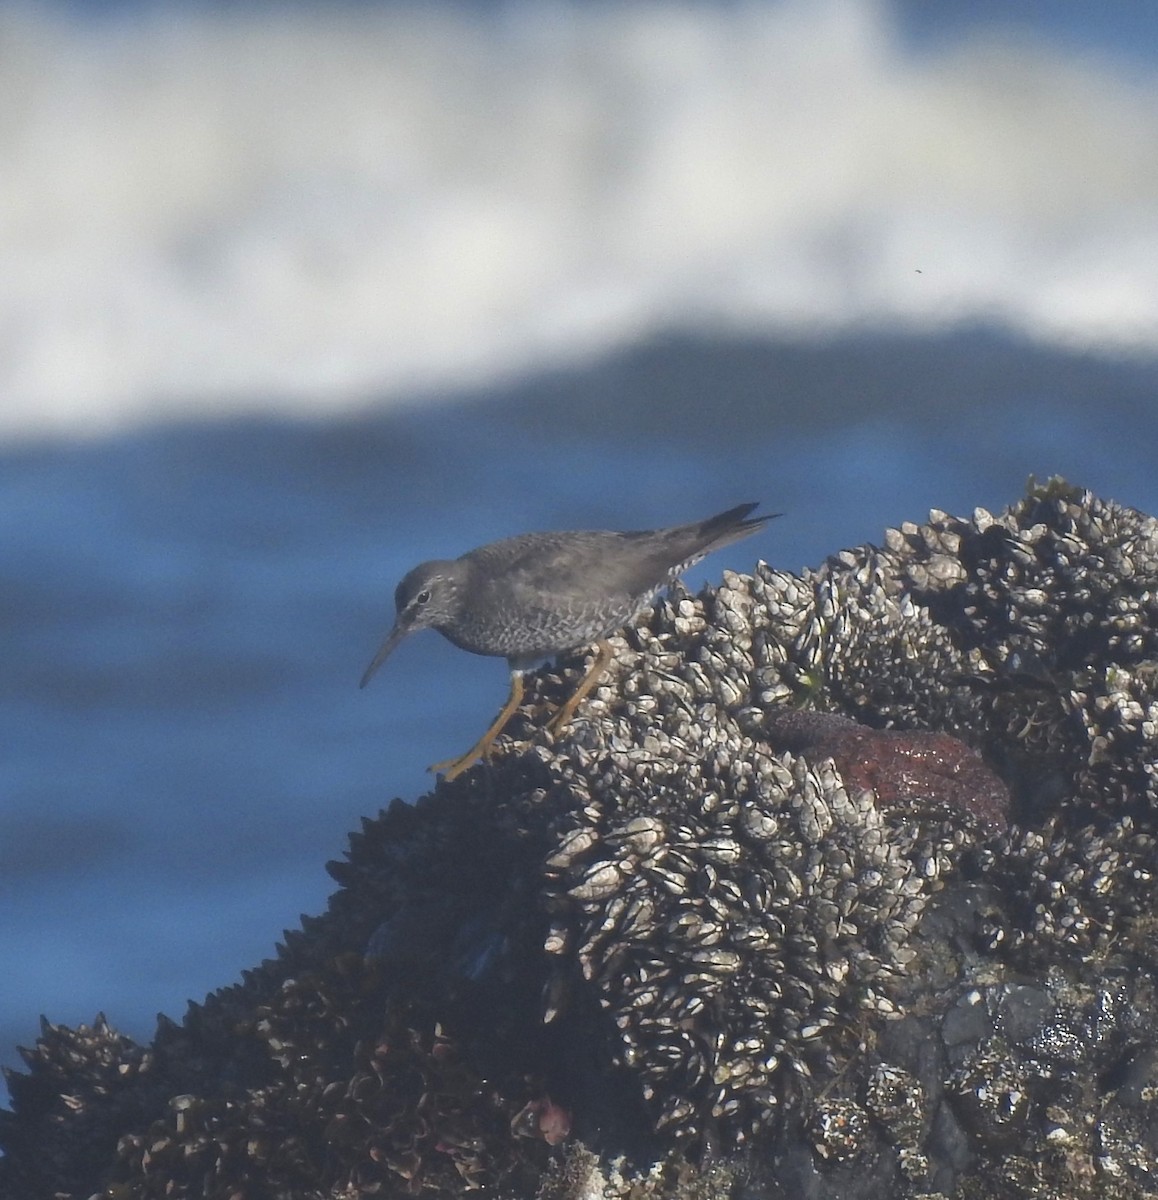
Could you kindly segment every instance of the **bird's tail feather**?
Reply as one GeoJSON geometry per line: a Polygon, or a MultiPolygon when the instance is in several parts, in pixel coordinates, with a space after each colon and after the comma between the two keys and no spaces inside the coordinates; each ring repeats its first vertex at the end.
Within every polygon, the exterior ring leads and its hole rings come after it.
{"type": "Polygon", "coordinates": [[[747,537],[761,529],[772,519],[781,515],[780,513],[765,514],[755,518],[745,519],[757,507],[758,503],[746,503],[735,507],[703,521],[698,528],[705,554],[747,537]]]}

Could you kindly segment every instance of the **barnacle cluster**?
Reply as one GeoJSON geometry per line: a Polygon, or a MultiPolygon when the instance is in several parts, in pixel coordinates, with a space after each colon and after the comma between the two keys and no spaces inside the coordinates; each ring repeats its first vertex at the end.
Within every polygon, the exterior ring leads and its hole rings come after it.
{"type": "Polygon", "coordinates": [[[495,757],[411,806],[396,802],[354,836],[327,913],[288,935],[278,955],[138,1048],[101,1023],[75,1032],[48,1025],[11,1084],[14,1112],[0,1115],[0,1197],[59,1197],[452,1195],[483,1185],[495,1196],[1000,1197],[1143,1197],[1158,1193],[1158,896],[1158,521],[1052,480],[1002,514],[933,515],[798,575],[765,567],[659,604],[616,642],[616,666],[554,745],[531,714],[562,697],[579,663],[541,676],[495,757]]]}
{"type": "Polygon", "coordinates": [[[613,1021],[619,1041],[613,1058],[634,1073],[659,1129],[690,1140],[712,1129],[730,1141],[744,1140],[780,1122],[780,1108],[797,1099],[796,1078],[834,1077],[857,1046],[854,1030],[863,1017],[894,1012],[888,982],[912,957],[907,944],[927,897],[960,848],[959,832],[893,831],[869,791],[850,796],[829,759],[816,764],[749,746],[731,753],[714,738],[734,734],[719,713],[710,724],[688,723],[677,747],[662,742],[642,753],[611,750],[598,769],[563,768],[559,778],[568,798],[562,843],[547,860],[546,900],[553,917],[545,945],[564,973],[576,970],[613,1021]]]}

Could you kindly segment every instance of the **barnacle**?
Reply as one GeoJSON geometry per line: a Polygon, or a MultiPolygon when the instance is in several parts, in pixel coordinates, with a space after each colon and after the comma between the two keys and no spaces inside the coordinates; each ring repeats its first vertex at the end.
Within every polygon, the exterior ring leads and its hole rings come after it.
{"type": "Polygon", "coordinates": [[[411,805],[396,802],[354,835],[327,913],[288,933],[277,955],[138,1047],[101,1022],[72,1031],[48,1024],[11,1083],[13,1113],[0,1115],[0,1198],[108,1195],[396,1196],[489,1188],[495,1196],[660,1196],[794,1194],[916,1196],[937,1187],[944,1196],[1139,1198],[1158,1192],[1158,918],[1158,521],[1052,480],[1003,513],[933,514],[797,575],[760,565],[693,596],[679,589],[614,641],[615,665],[557,744],[528,719],[533,706],[566,693],[573,661],[529,681],[526,712],[487,763],[411,805]]]}

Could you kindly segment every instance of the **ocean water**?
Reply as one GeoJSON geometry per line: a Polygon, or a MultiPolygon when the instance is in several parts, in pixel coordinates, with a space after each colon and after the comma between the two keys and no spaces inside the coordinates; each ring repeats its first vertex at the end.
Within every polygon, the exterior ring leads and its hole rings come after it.
{"type": "Polygon", "coordinates": [[[823,337],[853,328],[942,332],[963,321],[990,321],[1048,345],[1145,352],[1158,333],[1158,20],[1137,3],[1024,5],[1021,24],[976,20],[967,4],[891,6],[871,0],[804,0],[782,3],[526,3],[233,6],[131,3],[65,7],[9,3],[0,8],[0,54],[9,97],[0,136],[3,158],[0,309],[0,433],[76,436],[182,415],[203,419],[245,411],[316,416],[434,398],[440,391],[508,380],[541,365],[571,365],[676,327],[823,337]]]}
{"type": "Polygon", "coordinates": [[[1029,476],[1059,473],[1120,501],[1158,512],[1158,21],[1136,4],[1019,6],[846,3],[657,3],[289,6],[120,3],[0,6],[0,69],[10,86],[0,125],[0,974],[0,1059],[36,1038],[38,1014],[74,1025],[100,1012],[137,1038],[272,951],[282,929],[326,904],[326,871],[361,816],[431,786],[423,767],[469,746],[506,694],[505,664],[462,654],[431,633],[409,640],[363,693],[356,682],[391,620],[393,585],[414,563],[532,528],[653,527],[756,499],[783,518],[692,571],[691,586],[762,558],[795,570],[937,507],[962,512],[1014,502],[1029,476]]]}

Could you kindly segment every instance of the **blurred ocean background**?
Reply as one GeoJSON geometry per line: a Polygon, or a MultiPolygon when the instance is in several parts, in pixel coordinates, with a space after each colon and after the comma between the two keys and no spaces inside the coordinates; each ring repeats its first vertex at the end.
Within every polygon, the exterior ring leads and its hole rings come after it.
{"type": "Polygon", "coordinates": [[[937,507],[960,512],[1016,501],[1029,475],[1061,474],[1125,503],[1158,511],[1158,6],[1130,0],[895,0],[314,3],[0,2],[0,1027],[0,1060],[36,1039],[38,1015],[76,1025],[103,1011],[122,1032],[147,1040],[157,1011],[173,1015],[270,953],[284,928],[323,908],[333,885],[324,870],[363,815],[430,787],[425,764],[466,749],[506,696],[505,663],[463,655],[431,633],[408,641],[364,693],[355,685],[391,619],[393,586],[413,564],[537,528],[640,528],[689,520],[753,499],[785,517],[690,572],[690,587],[763,558],[795,570],[937,507]]]}

